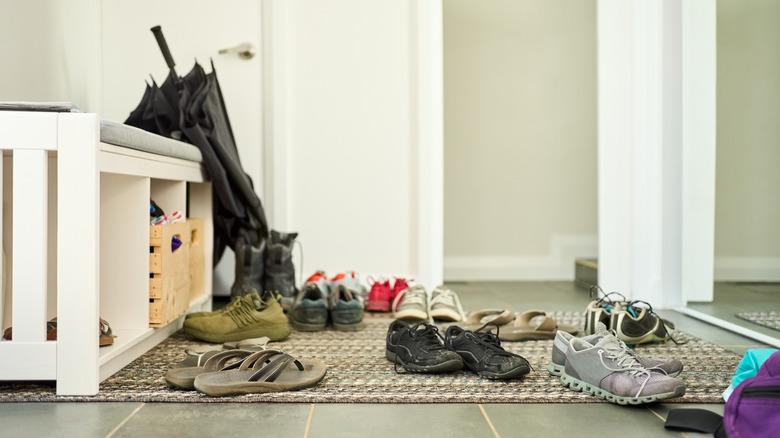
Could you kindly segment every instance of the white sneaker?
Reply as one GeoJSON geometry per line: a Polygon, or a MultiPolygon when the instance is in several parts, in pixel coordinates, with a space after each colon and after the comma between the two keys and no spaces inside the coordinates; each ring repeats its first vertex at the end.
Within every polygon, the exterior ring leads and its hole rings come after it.
{"type": "Polygon", "coordinates": [[[433,290],[429,306],[429,315],[431,319],[452,322],[459,322],[466,319],[465,313],[455,292],[443,284],[433,290]]]}
{"type": "Polygon", "coordinates": [[[392,304],[392,308],[395,319],[406,321],[429,321],[428,308],[428,294],[424,287],[420,285],[416,285],[403,290],[397,294],[392,304]]]}

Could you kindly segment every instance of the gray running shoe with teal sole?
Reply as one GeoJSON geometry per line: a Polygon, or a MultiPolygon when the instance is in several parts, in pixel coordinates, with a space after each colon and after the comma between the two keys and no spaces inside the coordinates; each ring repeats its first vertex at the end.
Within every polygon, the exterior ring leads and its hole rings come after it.
{"type": "MultiPolygon", "coordinates": [[[[652,358],[646,358],[637,356],[635,352],[629,349],[627,345],[618,339],[622,347],[637,360],[639,364],[650,371],[663,373],[671,377],[677,377],[682,371],[684,366],[680,360],[676,359],[652,358]]],[[[556,336],[553,344],[552,359],[548,367],[548,371],[551,375],[560,376],[565,373],[565,364],[568,347],[570,340],[575,336],[560,330],[556,332],[556,336]]],[[[597,323],[597,333],[579,338],[591,344],[597,343],[603,336],[615,336],[608,331],[603,323],[597,323]]]]}
{"type": "Polygon", "coordinates": [[[649,403],[685,395],[685,384],[682,380],[659,373],[650,371],[640,365],[636,358],[625,349],[615,336],[605,336],[593,345],[578,338],[572,338],[569,343],[565,369],[560,381],[572,390],[586,392],[611,402],[623,405],[649,403]]]}

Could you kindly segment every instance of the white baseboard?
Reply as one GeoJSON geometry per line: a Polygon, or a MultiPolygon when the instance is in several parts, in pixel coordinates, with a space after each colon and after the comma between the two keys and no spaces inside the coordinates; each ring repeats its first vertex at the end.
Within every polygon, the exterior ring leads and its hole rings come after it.
{"type": "Polygon", "coordinates": [[[592,258],[597,256],[598,240],[597,235],[555,235],[550,238],[550,253],[546,255],[506,256],[444,256],[444,281],[529,281],[560,280],[569,281],[574,279],[575,267],[574,259],[579,258],[592,258]]]}
{"type": "Polygon", "coordinates": [[[760,257],[715,257],[714,264],[714,281],[746,281],[771,282],[780,281],[780,258],[760,257]]]}

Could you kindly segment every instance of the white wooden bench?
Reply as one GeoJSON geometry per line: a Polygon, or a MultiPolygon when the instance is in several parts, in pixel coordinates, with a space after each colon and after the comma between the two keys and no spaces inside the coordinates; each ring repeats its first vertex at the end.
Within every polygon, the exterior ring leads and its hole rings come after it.
{"type": "MultiPolygon", "coordinates": [[[[0,341],[0,380],[56,380],[57,395],[92,395],[98,392],[99,383],[180,328],[183,317],[161,328],[149,329],[149,199],[153,199],[166,210],[186,212],[187,217],[204,218],[204,294],[192,302],[190,310],[210,309],[211,301],[213,232],[210,187],[198,158],[186,159],[101,142],[101,122],[95,113],[0,111],[0,180],[2,184],[3,225],[0,237],[4,250],[3,299],[0,303],[0,322],[3,329],[13,324],[13,341],[0,341]],[[109,322],[116,337],[113,346],[98,347],[98,321],[100,316],[109,322]],[[46,341],[46,322],[56,315],[58,323],[57,341],[46,341]]],[[[163,138],[172,145],[193,146],[163,138]]]]}

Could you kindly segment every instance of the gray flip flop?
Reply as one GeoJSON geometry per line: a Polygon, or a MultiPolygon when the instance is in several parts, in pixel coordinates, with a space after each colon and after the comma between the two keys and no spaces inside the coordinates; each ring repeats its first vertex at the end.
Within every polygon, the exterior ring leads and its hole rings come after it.
{"type": "Polygon", "coordinates": [[[315,360],[300,361],[287,354],[277,350],[264,350],[255,353],[245,359],[237,369],[203,373],[197,376],[194,383],[195,389],[210,396],[223,396],[244,394],[276,392],[302,389],[317,384],[324,376],[326,372],[326,366],[321,361],[315,360]]]}
{"type": "Polygon", "coordinates": [[[182,389],[193,390],[195,378],[200,374],[207,372],[237,368],[243,360],[254,353],[254,351],[237,349],[232,350],[218,351],[210,351],[203,353],[190,356],[169,369],[165,376],[165,380],[170,386],[182,389]]]}

